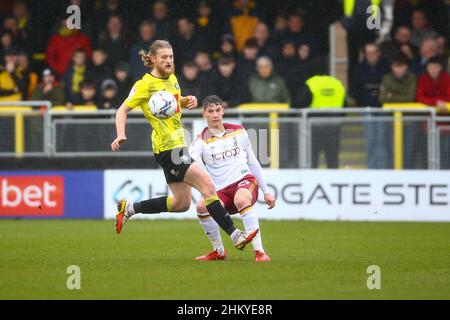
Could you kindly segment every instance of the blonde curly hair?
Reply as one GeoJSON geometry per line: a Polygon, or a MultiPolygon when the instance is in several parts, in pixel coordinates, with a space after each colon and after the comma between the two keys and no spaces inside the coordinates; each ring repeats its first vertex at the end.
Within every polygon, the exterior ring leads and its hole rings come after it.
{"type": "Polygon", "coordinates": [[[144,65],[151,68],[153,65],[150,57],[156,55],[158,50],[164,48],[172,49],[172,47],[168,41],[166,40],[155,40],[150,46],[149,50],[148,52],[143,49],[140,50],[138,54],[139,54],[144,65]]]}

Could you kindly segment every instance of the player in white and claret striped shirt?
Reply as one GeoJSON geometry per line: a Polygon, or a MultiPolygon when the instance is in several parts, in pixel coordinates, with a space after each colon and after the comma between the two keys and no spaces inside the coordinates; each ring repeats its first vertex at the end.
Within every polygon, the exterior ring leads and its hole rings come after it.
{"type": "MultiPolygon", "coordinates": [[[[275,205],[275,199],[269,192],[262,174],[261,166],[254,153],[247,133],[243,126],[223,122],[224,109],[222,101],[219,97],[213,95],[205,98],[203,102],[203,109],[202,113],[207,122],[207,126],[190,145],[189,152],[192,158],[207,171],[216,186],[217,194],[223,206],[230,215],[239,212],[246,231],[259,229],[259,221],[253,206],[258,199],[258,185],[264,194],[264,200],[271,210],[275,205]]],[[[210,217],[202,198],[197,205],[197,215],[201,225],[213,246],[214,250],[208,254],[196,258],[196,260],[225,260],[226,254],[217,223],[210,217]]],[[[270,261],[269,257],[264,251],[260,231],[252,241],[256,261],[270,261]]]]}

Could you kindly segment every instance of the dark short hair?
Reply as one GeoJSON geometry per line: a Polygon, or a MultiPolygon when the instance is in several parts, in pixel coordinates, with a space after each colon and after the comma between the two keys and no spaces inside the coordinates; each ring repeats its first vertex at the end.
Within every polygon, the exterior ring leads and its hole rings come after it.
{"type": "Polygon", "coordinates": [[[203,109],[205,109],[209,106],[214,105],[222,105],[223,103],[223,102],[220,97],[219,97],[216,95],[209,95],[203,99],[202,105],[203,109]]]}
{"type": "Polygon", "coordinates": [[[94,81],[90,80],[86,80],[82,82],[80,86],[82,88],[87,88],[96,89],[96,85],[95,85],[94,81]]]}
{"type": "Polygon", "coordinates": [[[247,39],[244,45],[244,48],[259,48],[257,41],[255,38],[250,38],[248,39],[247,39]]]}
{"type": "Polygon", "coordinates": [[[431,58],[427,61],[426,65],[428,66],[428,65],[433,63],[434,64],[440,64],[444,69],[445,64],[442,57],[438,56],[435,56],[431,58]]]}
{"type": "Polygon", "coordinates": [[[235,63],[235,61],[233,57],[228,55],[227,55],[220,57],[218,61],[218,65],[231,65],[229,64],[235,63]]]}
{"type": "Polygon", "coordinates": [[[398,54],[394,56],[392,63],[392,64],[403,65],[408,65],[409,67],[410,62],[408,58],[405,54],[401,53],[398,53],[398,54]]]}

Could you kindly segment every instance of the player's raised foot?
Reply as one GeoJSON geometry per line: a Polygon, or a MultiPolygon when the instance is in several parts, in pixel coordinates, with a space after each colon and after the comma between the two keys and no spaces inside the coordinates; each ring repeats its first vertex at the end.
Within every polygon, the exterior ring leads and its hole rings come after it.
{"type": "Polygon", "coordinates": [[[254,251],[255,255],[255,258],[256,262],[268,262],[270,261],[270,257],[264,252],[257,250],[254,251]]]}
{"type": "Polygon", "coordinates": [[[224,260],[226,257],[226,252],[225,250],[223,254],[221,254],[216,250],[213,251],[205,255],[200,256],[195,258],[195,260],[209,261],[216,260],[224,260]]]}
{"type": "Polygon", "coordinates": [[[122,200],[117,203],[117,210],[115,228],[117,233],[120,234],[125,223],[129,218],[129,216],[126,207],[126,201],[124,200],[122,200]]]}
{"type": "Polygon", "coordinates": [[[259,230],[260,229],[256,229],[254,230],[244,231],[240,231],[240,235],[236,242],[234,244],[235,247],[240,250],[243,250],[248,243],[252,241],[254,237],[258,234],[259,230]]]}

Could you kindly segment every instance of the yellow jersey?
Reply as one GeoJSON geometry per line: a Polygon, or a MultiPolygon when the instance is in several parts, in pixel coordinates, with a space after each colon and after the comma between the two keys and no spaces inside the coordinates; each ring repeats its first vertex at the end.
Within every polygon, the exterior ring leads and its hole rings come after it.
{"type": "Polygon", "coordinates": [[[186,147],[184,132],[181,122],[181,107],[180,103],[181,91],[176,76],[173,74],[166,78],[158,78],[148,73],[136,82],[130,92],[128,97],[125,101],[126,105],[131,108],[140,107],[149,123],[153,129],[152,136],[152,145],[154,153],[159,154],[160,152],[170,150],[179,147],[186,147]],[[154,116],[150,111],[149,102],[151,96],[155,93],[162,90],[165,90],[174,95],[178,105],[178,109],[174,115],[166,119],[161,119],[154,116]]]}

